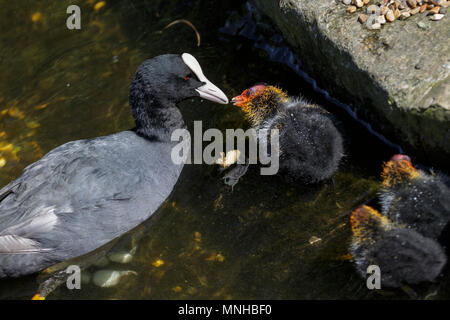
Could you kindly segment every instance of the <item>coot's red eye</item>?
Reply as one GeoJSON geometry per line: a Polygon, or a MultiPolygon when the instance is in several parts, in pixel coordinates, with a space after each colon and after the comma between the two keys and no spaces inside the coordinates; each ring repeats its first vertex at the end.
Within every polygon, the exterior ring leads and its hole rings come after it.
{"type": "Polygon", "coordinates": [[[185,76],[184,79],[186,81],[190,79],[190,76],[185,76]]]}

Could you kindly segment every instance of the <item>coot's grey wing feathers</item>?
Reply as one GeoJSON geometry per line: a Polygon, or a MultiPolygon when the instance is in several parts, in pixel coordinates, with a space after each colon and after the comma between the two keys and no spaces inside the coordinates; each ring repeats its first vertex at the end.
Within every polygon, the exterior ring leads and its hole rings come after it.
{"type": "Polygon", "coordinates": [[[33,252],[40,253],[38,259],[61,261],[93,250],[136,226],[150,216],[169,195],[178,178],[182,166],[173,164],[170,157],[171,145],[166,143],[152,143],[130,131],[94,139],[74,141],[63,145],[51,151],[40,160],[25,169],[23,175],[0,191],[3,198],[0,202],[0,266],[7,255],[33,252]]]}
{"type": "MultiPolygon", "coordinates": [[[[88,172],[103,171],[108,171],[109,158],[105,157],[106,150],[102,150],[101,145],[106,136],[98,139],[69,142],[51,151],[38,161],[25,168],[23,174],[17,179],[2,189],[0,193],[4,195],[0,203],[0,230],[17,221],[43,214],[46,208],[50,208],[72,205],[75,197],[82,198],[87,201],[98,198],[94,188],[104,186],[104,181],[99,174],[89,176],[88,172]],[[71,184],[76,180],[81,180],[82,186],[71,184]]],[[[101,196],[106,197],[111,191],[111,187],[102,190],[101,196]]]]}

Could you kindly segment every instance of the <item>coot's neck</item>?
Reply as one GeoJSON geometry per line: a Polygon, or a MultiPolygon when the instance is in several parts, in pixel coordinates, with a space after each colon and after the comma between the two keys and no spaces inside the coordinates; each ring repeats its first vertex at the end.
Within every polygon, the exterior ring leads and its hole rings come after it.
{"type": "Polygon", "coordinates": [[[158,98],[148,89],[145,91],[135,85],[130,91],[130,103],[136,126],[136,132],[147,139],[165,142],[170,142],[172,133],[175,129],[186,128],[180,111],[177,107],[175,102],[165,99],[158,98]]]}

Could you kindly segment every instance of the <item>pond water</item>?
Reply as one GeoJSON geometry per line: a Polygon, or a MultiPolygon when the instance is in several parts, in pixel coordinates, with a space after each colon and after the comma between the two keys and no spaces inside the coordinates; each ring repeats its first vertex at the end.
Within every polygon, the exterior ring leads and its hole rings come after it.
{"type": "MultiPolygon", "coordinates": [[[[159,54],[190,52],[199,60],[207,77],[231,98],[258,81],[279,85],[293,95],[302,94],[336,115],[346,139],[346,156],[332,183],[311,187],[292,184],[277,176],[261,176],[253,168],[232,191],[223,183],[217,167],[202,165],[186,165],[172,194],[158,211],[146,222],[99,252],[100,256],[134,248],[136,253],[128,265],[111,262],[107,266],[91,265],[84,271],[88,276],[101,269],[134,270],[138,275],[128,275],[114,288],[99,288],[91,282],[82,284],[82,290],[69,290],[63,285],[49,295],[47,299],[264,299],[409,298],[402,290],[369,291],[350,261],[341,258],[348,253],[349,234],[348,215],[355,207],[376,197],[382,162],[398,151],[370,133],[344,110],[315,92],[311,85],[282,63],[272,62],[266,51],[257,48],[250,39],[227,35],[219,31],[232,12],[246,10],[241,2],[215,4],[211,1],[184,1],[182,5],[175,1],[106,1],[103,7],[93,0],[75,1],[0,1],[2,11],[0,41],[0,157],[0,185],[4,185],[19,176],[25,166],[37,160],[50,150],[68,141],[99,136],[133,128],[133,122],[128,103],[128,86],[136,68],[146,59],[159,54]],[[72,4],[80,5],[82,13],[82,30],[67,30],[66,25],[66,7],[72,4]],[[201,45],[197,47],[194,31],[184,24],[178,24],[160,32],[170,22],[181,18],[190,20],[198,29],[201,36],[201,45]]],[[[231,105],[219,105],[193,98],[179,105],[186,122],[191,130],[194,120],[203,120],[203,128],[249,128],[239,109],[231,105]]],[[[29,299],[36,291],[43,277],[34,275],[27,277],[0,281],[0,299],[29,299]]],[[[440,285],[435,297],[444,298],[450,294],[440,285]]],[[[431,288],[414,288],[427,293],[431,288]]],[[[448,281],[445,276],[441,284],[448,281]]]]}

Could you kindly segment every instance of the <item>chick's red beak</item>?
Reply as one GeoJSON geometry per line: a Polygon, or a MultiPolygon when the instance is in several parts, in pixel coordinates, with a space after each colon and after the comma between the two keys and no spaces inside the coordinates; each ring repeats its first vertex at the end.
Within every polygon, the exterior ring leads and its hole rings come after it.
{"type": "Polygon", "coordinates": [[[238,107],[242,107],[242,105],[243,105],[250,100],[250,99],[248,95],[248,89],[247,89],[240,95],[235,97],[231,100],[233,104],[234,105],[238,107]]]}
{"type": "Polygon", "coordinates": [[[233,105],[240,107],[244,106],[246,103],[250,101],[256,96],[266,89],[266,85],[263,85],[259,84],[261,85],[256,85],[250,88],[243,91],[241,95],[234,97],[232,100],[233,105]]]}

